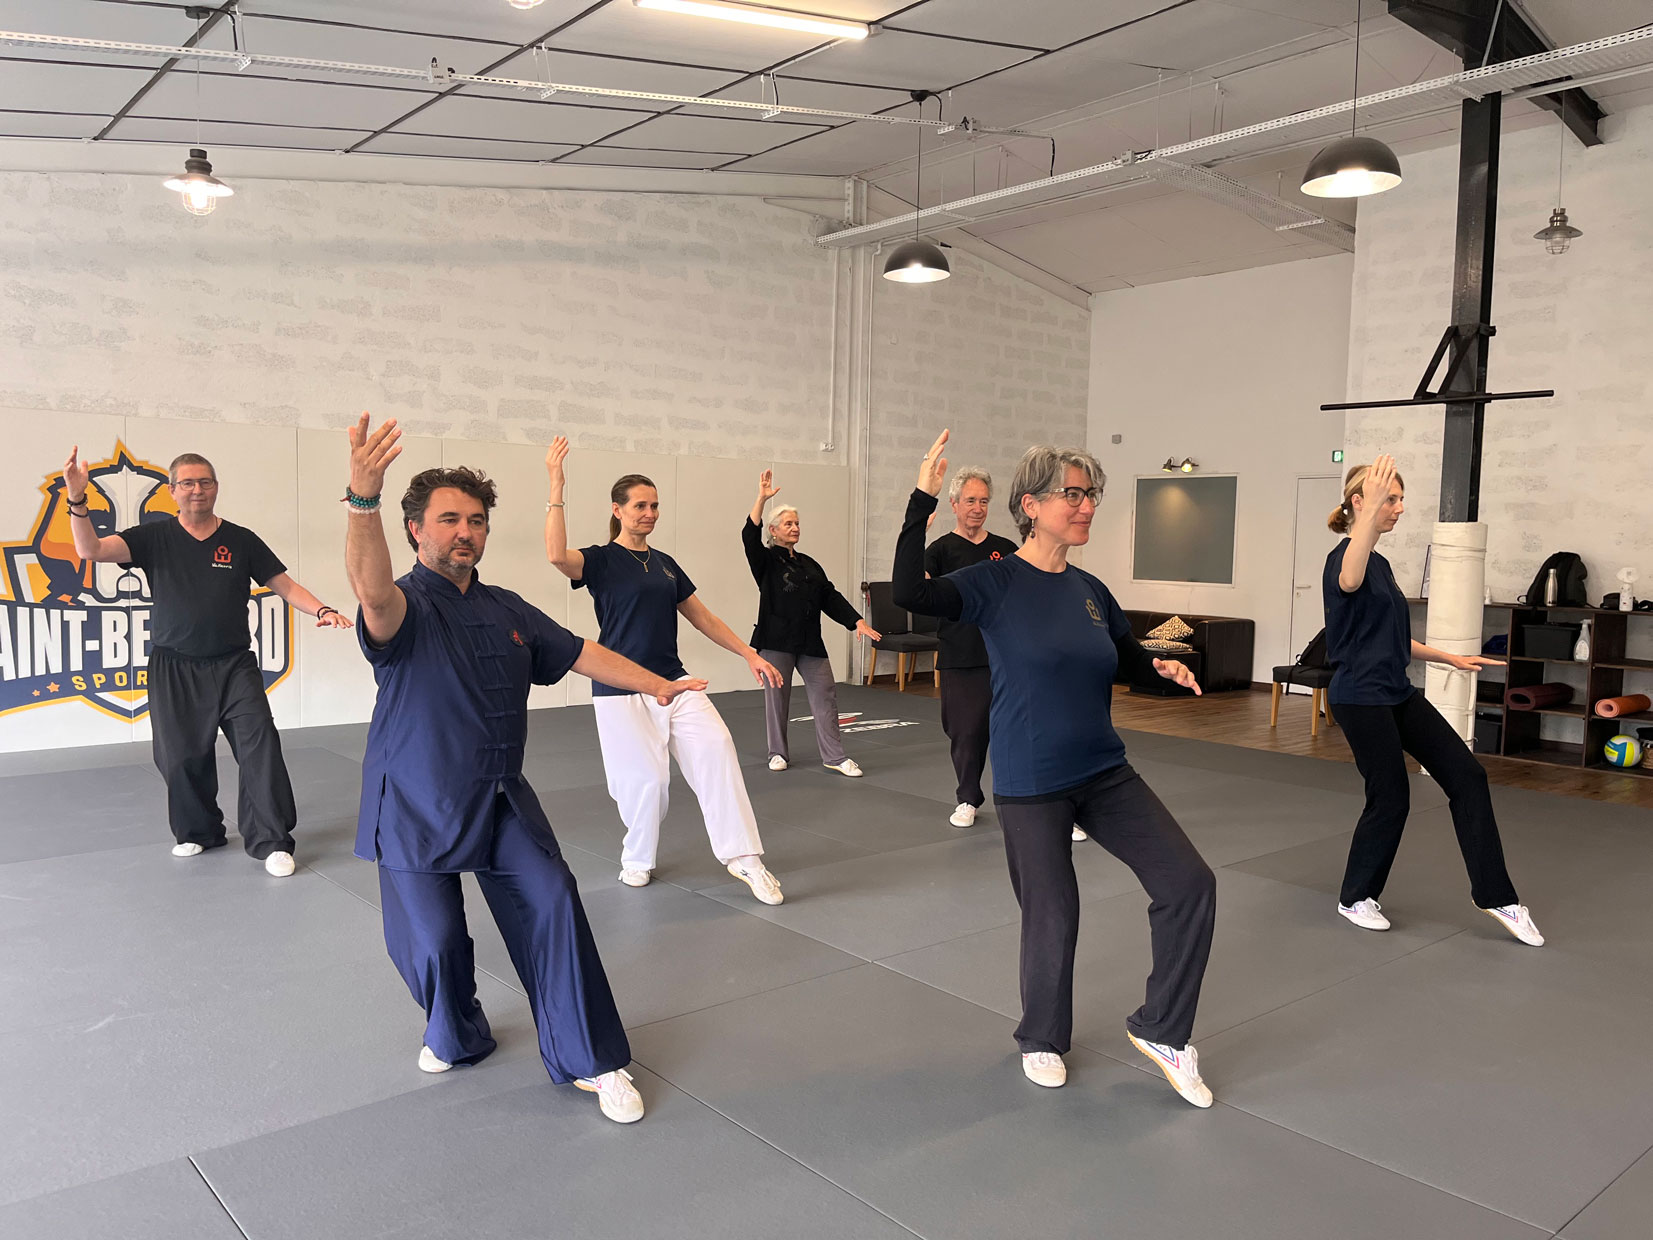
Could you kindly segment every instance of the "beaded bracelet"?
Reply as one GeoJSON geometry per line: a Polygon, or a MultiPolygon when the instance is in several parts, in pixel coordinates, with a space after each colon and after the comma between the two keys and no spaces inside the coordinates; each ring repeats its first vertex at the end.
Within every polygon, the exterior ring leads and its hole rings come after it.
{"type": "Polygon", "coordinates": [[[381,504],[381,495],[363,496],[356,493],[347,486],[347,490],[342,502],[347,502],[353,511],[370,512],[378,510],[381,504]]]}

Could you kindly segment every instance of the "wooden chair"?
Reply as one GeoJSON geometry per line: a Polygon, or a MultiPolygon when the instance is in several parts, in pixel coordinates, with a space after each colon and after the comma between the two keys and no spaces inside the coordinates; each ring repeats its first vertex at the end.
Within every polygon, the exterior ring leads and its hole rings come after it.
{"type": "Polygon", "coordinates": [[[934,619],[914,616],[893,604],[890,581],[863,583],[863,591],[867,604],[867,622],[883,636],[872,644],[872,657],[869,662],[866,683],[872,685],[877,669],[878,654],[883,650],[897,655],[897,691],[904,691],[912,666],[923,653],[939,654],[940,642],[933,632],[916,631],[917,622],[929,621],[933,627],[934,619]]]}
{"type": "Polygon", "coordinates": [[[1325,696],[1333,675],[1333,668],[1324,664],[1324,629],[1309,644],[1297,662],[1289,666],[1277,666],[1273,668],[1271,703],[1270,728],[1277,726],[1281,698],[1286,687],[1294,684],[1310,688],[1313,711],[1311,718],[1311,737],[1317,737],[1320,716],[1323,710],[1329,723],[1337,725],[1325,696]]]}

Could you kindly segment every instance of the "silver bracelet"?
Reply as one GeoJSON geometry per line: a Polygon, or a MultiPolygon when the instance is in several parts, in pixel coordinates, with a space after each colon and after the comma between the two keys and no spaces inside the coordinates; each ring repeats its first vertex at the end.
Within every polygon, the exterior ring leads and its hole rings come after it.
{"type": "Polygon", "coordinates": [[[549,500],[546,504],[546,511],[548,512],[554,508],[561,508],[566,507],[564,503],[560,501],[553,502],[549,500]]]}

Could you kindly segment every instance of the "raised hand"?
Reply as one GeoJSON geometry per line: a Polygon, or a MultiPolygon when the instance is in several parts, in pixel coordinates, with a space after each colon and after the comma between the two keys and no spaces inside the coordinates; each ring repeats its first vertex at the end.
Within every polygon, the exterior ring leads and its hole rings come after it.
{"type": "Polygon", "coordinates": [[[85,498],[89,482],[89,468],[78,457],[78,445],[74,445],[63,468],[66,497],[77,500],[85,498]]]}
{"type": "Polygon", "coordinates": [[[350,491],[365,498],[376,497],[382,493],[386,468],[402,451],[398,443],[401,433],[394,418],[387,420],[377,429],[369,432],[370,414],[365,410],[349,432],[350,446],[350,491]]]}
{"type": "Polygon", "coordinates": [[[569,442],[566,436],[557,436],[552,441],[544,458],[548,474],[553,481],[565,481],[565,462],[569,452],[569,442]]]}
{"type": "Polygon", "coordinates": [[[773,485],[773,469],[765,469],[760,476],[759,485],[759,496],[761,501],[766,503],[779,493],[779,488],[773,485]]]}
{"type": "Polygon", "coordinates": [[[676,697],[685,692],[704,691],[708,686],[708,681],[703,678],[687,678],[668,683],[665,690],[655,695],[657,703],[662,706],[669,705],[676,697]]]}
{"type": "Polygon", "coordinates": [[[1395,459],[1391,454],[1379,455],[1367,472],[1362,484],[1363,513],[1374,518],[1388,498],[1396,475],[1395,459]]]}
{"type": "Polygon", "coordinates": [[[1202,692],[1193,673],[1181,662],[1174,660],[1162,660],[1155,657],[1153,664],[1155,671],[1163,678],[1173,681],[1181,687],[1192,689],[1196,696],[1203,696],[1202,692]]]}
{"type": "Polygon", "coordinates": [[[920,467],[917,484],[917,488],[933,496],[939,493],[947,465],[947,460],[941,454],[950,436],[950,431],[944,429],[924,457],[920,467]]]}

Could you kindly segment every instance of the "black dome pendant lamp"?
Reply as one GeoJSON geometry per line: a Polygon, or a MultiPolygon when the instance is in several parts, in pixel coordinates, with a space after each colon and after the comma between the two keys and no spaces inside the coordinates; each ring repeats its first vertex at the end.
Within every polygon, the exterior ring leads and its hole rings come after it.
{"type": "MultiPolygon", "coordinates": [[[[1390,147],[1376,139],[1356,135],[1357,114],[1351,106],[1351,135],[1332,142],[1317,153],[1305,172],[1300,190],[1306,195],[1325,198],[1356,198],[1383,192],[1400,184],[1402,176],[1398,158],[1390,147]]],[[[1357,14],[1355,45],[1354,97],[1357,101],[1361,21],[1360,0],[1356,0],[1357,14]]]]}
{"type": "MultiPolygon", "coordinates": [[[[882,273],[885,279],[902,283],[929,283],[948,279],[951,274],[950,264],[939,246],[923,239],[919,234],[918,212],[922,210],[922,144],[923,124],[918,128],[917,188],[915,192],[915,237],[898,245],[886,257],[882,273]]],[[[924,102],[935,96],[930,91],[912,91],[912,97],[919,107],[921,119],[924,102]]]]}

